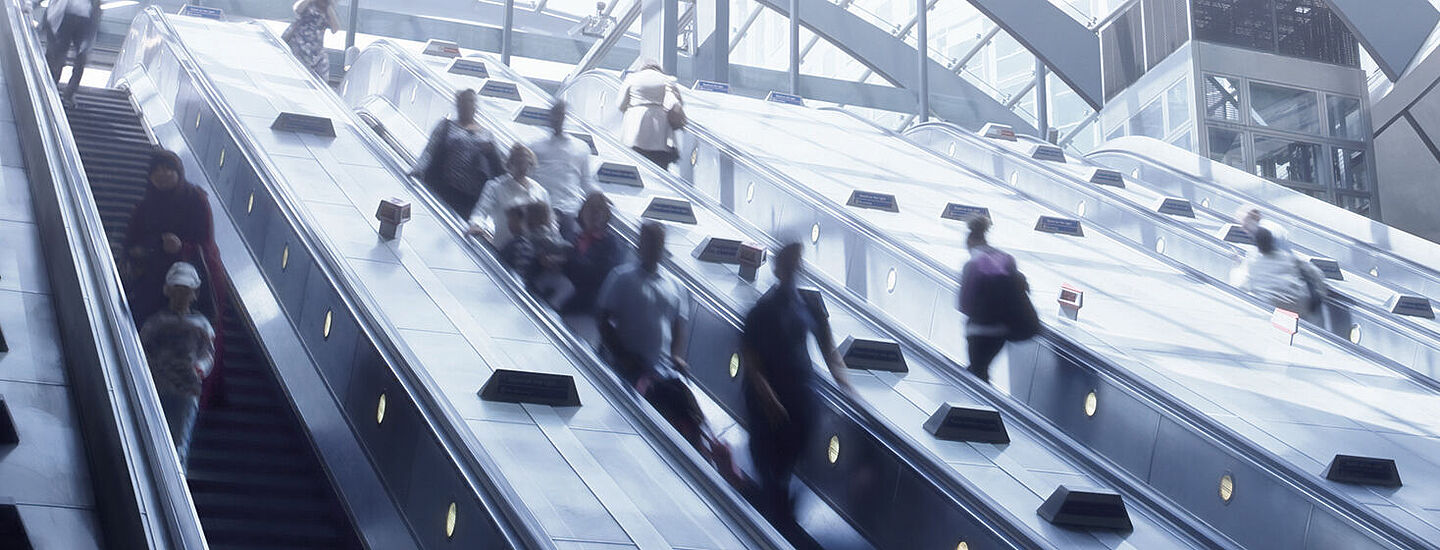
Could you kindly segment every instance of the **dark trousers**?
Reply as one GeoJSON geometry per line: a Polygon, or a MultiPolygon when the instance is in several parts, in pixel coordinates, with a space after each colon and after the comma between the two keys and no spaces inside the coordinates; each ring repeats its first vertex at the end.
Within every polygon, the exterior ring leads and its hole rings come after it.
{"type": "Polygon", "coordinates": [[[771,422],[758,396],[746,395],[750,454],[756,471],[757,483],[756,507],[785,536],[799,547],[808,538],[797,523],[790,487],[794,470],[807,442],[811,440],[815,430],[815,409],[811,399],[780,396],[789,417],[788,421],[778,425],[771,422]]]}
{"type": "Polygon", "coordinates": [[[967,336],[967,345],[970,364],[968,370],[982,380],[989,381],[989,368],[994,359],[1002,349],[1006,341],[1004,337],[976,336],[967,336]]]}
{"type": "Polygon", "coordinates": [[[72,75],[65,92],[65,98],[72,98],[79,86],[88,59],[90,38],[93,34],[93,18],[66,14],[56,32],[51,37],[46,52],[47,61],[52,77],[58,84],[68,53],[72,48],[76,52],[72,75]]]}
{"type": "Polygon", "coordinates": [[[661,151],[648,150],[636,147],[631,148],[663,169],[668,170],[670,164],[676,160],[677,154],[673,149],[661,151]]]}

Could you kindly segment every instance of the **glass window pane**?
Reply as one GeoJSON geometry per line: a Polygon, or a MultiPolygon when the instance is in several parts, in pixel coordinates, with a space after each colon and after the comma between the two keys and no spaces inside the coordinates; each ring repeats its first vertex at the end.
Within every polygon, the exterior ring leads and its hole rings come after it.
{"type": "Polygon", "coordinates": [[[1186,131],[1170,141],[1171,144],[1179,148],[1187,150],[1192,150],[1191,132],[1186,131]]]}
{"type": "Polygon", "coordinates": [[[1366,132],[1361,120],[1361,104],[1359,99],[1350,97],[1329,95],[1327,99],[1328,115],[1330,127],[1330,135],[1334,137],[1358,140],[1365,140],[1366,132]]]}
{"type": "Polygon", "coordinates": [[[1367,196],[1341,195],[1339,198],[1340,205],[1350,211],[1369,217],[1371,216],[1371,198],[1367,196]]]}
{"type": "Polygon", "coordinates": [[[1250,83],[1250,100],[1252,124],[1311,134],[1319,133],[1318,98],[1315,92],[1269,85],[1261,83],[1250,83]]]}
{"type": "Polygon", "coordinates": [[[1129,120],[1129,134],[1159,139],[1164,139],[1165,133],[1161,101],[1154,101],[1129,120]]]}
{"type": "Polygon", "coordinates": [[[1254,136],[1255,160],[1252,173],[1280,182],[1320,183],[1318,171],[1319,146],[1315,144],[1291,141],[1286,139],[1261,136],[1254,136]]]}
{"type": "Polygon", "coordinates": [[[1168,121],[1167,129],[1172,131],[1190,122],[1191,118],[1191,112],[1189,108],[1188,80],[1183,79],[1168,90],[1166,96],[1166,106],[1168,121]]]}
{"type": "Polygon", "coordinates": [[[1125,125],[1120,125],[1113,129],[1107,134],[1106,139],[1107,141],[1112,140],[1125,136],[1125,125]]]}
{"type": "Polygon", "coordinates": [[[1100,31],[1104,95],[1108,101],[1137,80],[1146,71],[1143,46],[1141,10],[1133,7],[1122,14],[1117,16],[1100,31]]]}
{"type": "Polygon", "coordinates": [[[1235,79],[1214,75],[1204,75],[1206,117],[1210,119],[1239,122],[1241,113],[1240,104],[1240,92],[1238,83],[1235,79]]]}
{"type": "Polygon", "coordinates": [[[1196,40],[1226,44],[1253,49],[1272,51],[1275,47],[1274,6],[1272,0],[1201,0],[1192,2],[1192,17],[1196,40]]]}
{"type": "Polygon", "coordinates": [[[1370,176],[1368,166],[1368,159],[1365,151],[1345,148],[1332,148],[1332,163],[1335,185],[1341,189],[1355,191],[1367,191],[1371,189],[1370,176]]]}
{"type": "Polygon", "coordinates": [[[1325,0],[1276,0],[1276,31],[1279,54],[1350,66],[1359,66],[1358,43],[1347,27],[1329,8],[1325,0]]]}
{"type": "Polygon", "coordinates": [[[1208,140],[1209,158],[1243,170],[1246,169],[1243,148],[1243,136],[1242,132],[1219,128],[1208,128],[1208,140]]]}

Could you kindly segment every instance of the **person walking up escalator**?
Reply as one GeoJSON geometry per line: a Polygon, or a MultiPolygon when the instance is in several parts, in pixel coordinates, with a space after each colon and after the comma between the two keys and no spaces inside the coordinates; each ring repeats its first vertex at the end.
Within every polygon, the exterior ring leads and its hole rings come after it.
{"type": "Polygon", "coordinates": [[[988,244],[987,234],[991,224],[989,217],[978,216],[968,220],[967,246],[971,255],[961,271],[959,310],[966,315],[966,336],[969,359],[968,370],[977,377],[988,382],[990,365],[1008,341],[1026,340],[1039,333],[1040,322],[1028,295],[1029,287],[1026,278],[1017,268],[1014,257],[988,244]]]}
{"type": "Polygon", "coordinates": [[[70,80],[64,91],[63,100],[68,106],[72,104],[88,61],[88,57],[97,35],[101,13],[100,0],[51,0],[44,14],[44,24],[47,40],[46,58],[52,79],[58,83],[70,51],[75,50],[75,57],[70,80]]]}
{"type": "Polygon", "coordinates": [[[330,76],[330,61],[324,46],[324,38],[327,31],[336,32],[340,31],[340,24],[334,8],[334,0],[300,0],[293,5],[295,18],[280,37],[290,46],[292,52],[300,61],[323,81],[328,81],[330,76]]]}
{"type": "Polygon", "coordinates": [[[482,195],[488,181],[501,176],[506,168],[491,133],[478,124],[475,117],[478,98],[474,90],[466,89],[455,94],[456,118],[440,120],[432,132],[426,146],[416,163],[412,176],[418,178],[440,199],[453,210],[463,216],[469,215],[482,195]]]}
{"type": "Polygon", "coordinates": [[[619,110],[624,114],[621,135],[623,142],[661,168],[666,169],[679,157],[672,143],[675,131],[685,125],[682,96],[672,77],[665,74],[657,61],[646,60],[640,69],[628,75],[624,81],[620,94],[619,110]]]}

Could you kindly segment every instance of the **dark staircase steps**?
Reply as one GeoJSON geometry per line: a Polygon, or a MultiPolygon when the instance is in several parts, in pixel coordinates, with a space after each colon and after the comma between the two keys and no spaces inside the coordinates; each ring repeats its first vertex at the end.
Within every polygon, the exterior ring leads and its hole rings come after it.
{"type": "MultiPolygon", "coordinates": [[[[296,416],[286,401],[268,360],[256,343],[249,327],[232,307],[227,307],[223,325],[224,399],[212,399],[201,412],[192,440],[188,480],[210,549],[355,549],[362,548],[296,416]]],[[[112,246],[119,250],[132,209],[145,192],[149,154],[153,146],[125,90],[81,88],[67,113],[96,203],[112,246]]]]}

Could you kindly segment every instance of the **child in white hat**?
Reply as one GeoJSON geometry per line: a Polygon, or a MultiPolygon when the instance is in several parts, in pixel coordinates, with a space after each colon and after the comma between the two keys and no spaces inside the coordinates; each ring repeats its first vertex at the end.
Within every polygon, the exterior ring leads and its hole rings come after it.
{"type": "Polygon", "coordinates": [[[197,268],[186,262],[176,262],[167,270],[164,292],[169,301],[168,307],[151,315],[142,326],[140,335],[152,376],[183,471],[187,463],[190,440],[197,419],[202,385],[213,364],[214,354],[214,330],[208,319],[193,308],[201,280],[197,268]]]}

